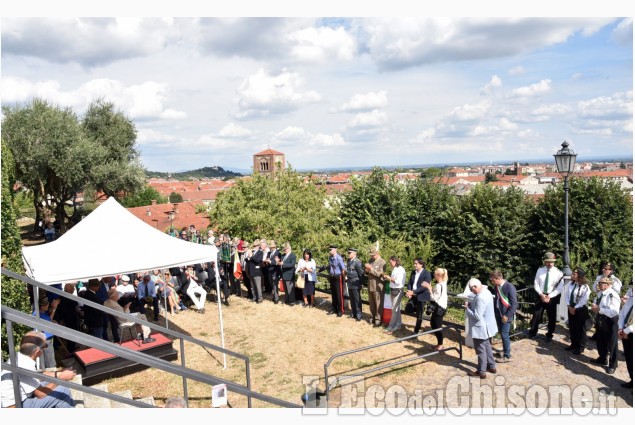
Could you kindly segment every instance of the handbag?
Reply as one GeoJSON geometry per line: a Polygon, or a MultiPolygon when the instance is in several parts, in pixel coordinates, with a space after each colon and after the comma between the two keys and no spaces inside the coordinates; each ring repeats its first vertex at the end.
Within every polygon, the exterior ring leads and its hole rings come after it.
{"type": "Polygon", "coordinates": [[[305,281],[304,276],[301,272],[297,277],[296,280],[296,287],[300,289],[303,289],[305,285],[305,281]]]}

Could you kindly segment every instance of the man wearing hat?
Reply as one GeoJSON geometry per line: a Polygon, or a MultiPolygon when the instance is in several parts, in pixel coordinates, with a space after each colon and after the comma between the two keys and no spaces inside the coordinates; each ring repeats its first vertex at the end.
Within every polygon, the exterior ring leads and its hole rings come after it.
{"type": "Polygon", "coordinates": [[[253,302],[261,303],[263,298],[262,293],[262,265],[266,248],[266,241],[255,240],[252,246],[253,251],[247,260],[249,264],[249,273],[252,283],[253,302]]]}
{"type": "Polygon", "coordinates": [[[357,249],[353,248],[348,248],[348,257],[346,269],[346,277],[351,306],[351,311],[350,318],[355,318],[356,321],[361,321],[362,315],[362,308],[360,291],[364,277],[364,270],[361,262],[357,257],[357,249]]]}
{"type": "Polygon", "coordinates": [[[615,271],[614,266],[611,262],[606,262],[602,264],[601,274],[597,276],[595,281],[593,285],[593,290],[597,293],[599,292],[598,285],[600,281],[603,277],[610,277],[612,280],[612,289],[618,293],[621,291],[622,283],[618,277],[614,275],[615,271]]]}
{"type": "Polygon", "coordinates": [[[329,248],[329,280],[332,298],[331,310],[326,314],[335,314],[339,317],[341,317],[344,311],[344,302],[343,281],[346,271],[346,267],[341,256],[337,252],[337,246],[332,244],[329,248]]]}
{"type": "Polygon", "coordinates": [[[618,323],[620,307],[620,295],[612,289],[612,279],[608,276],[601,279],[598,287],[600,291],[591,308],[596,315],[596,322],[597,336],[596,338],[598,357],[591,362],[603,366],[607,374],[613,374],[617,366],[617,355],[618,323]]]}
{"type": "Polygon", "coordinates": [[[381,326],[383,310],[384,308],[384,283],[382,279],[386,268],[386,262],[381,257],[377,248],[373,247],[369,252],[370,258],[369,262],[365,264],[365,270],[368,280],[369,302],[370,316],[369,323],[376,327],[381,326]]]}
{"type": "Polygon", "coordinates": [[[577,267],[572,271],[571,281],[566,287],[564,292],[568,310],[568,322],[571,344],[565,350],[570,351],[574,354],[578,355],[584,352],[586,344],[586,334],[585,323],[589,316],[587,305],[591,291],[588,285],[585,272],[581,267],[577,267]]]}
{"type": "Polygon", "coordinates": [[[548,323],[547,332],[545,338],[545,342],[551,342],[553,338],[553,334],[555,330],[557,313],[557,308],[561,297],[563,273],[559,269],[555,267],[556,257],[554,253],[550,252],[546,252],[543,257],[543,262],[544,266],[539,268],[535,276],[534,283],[534,288],[539,298],[535,306],[533,315],[531,328],[528,334],[529,338],[534,338],[537,334],[538,328],[542,320],[543,312],[547,311],[548,323]]]}
{"type": "Polygon", "coordinates": [[[266,262],[267,266],[266,269],[267,277],[269,281],[272,288],[273,298],[273,302],[278,305],[279,302],[279,286],[278,286],[280,278],[280,266],[278,266],[278,261],[281,256],[280,252],[277,248],[275,240],[269,240],[268,243],[269,251],[266,255],[266,262]]]}
{"type": "Polygon", "coordinates": [[[135,286],[130,284],[130,277],[125,274],[120,277],[119,281],[119,285],[117,285],[116,289],[120,296],[120,300],[119,302],[121,306],[125,305],[129,302],[134,300],[136,297],[135,286]]]}

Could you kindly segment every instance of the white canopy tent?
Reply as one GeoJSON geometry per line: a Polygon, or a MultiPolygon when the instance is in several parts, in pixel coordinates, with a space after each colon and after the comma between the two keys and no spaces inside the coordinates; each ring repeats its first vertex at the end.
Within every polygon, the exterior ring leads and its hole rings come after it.
{"type": "MultiPolygon", "coordinates": [[[[23,260],[28,277],[43,283],[52,284],[124,274],[156,269],[162,269],[211,261],[216,261],[216,246],[196,244],[170,236],[145,223],[124,208],[114,198],[110,198],[57,240],[46,244],[22,248],[23,260]]],[[[218,302],[222,344],[224,349],[221,303],[218,302]]],[[[220,292],[217,279],[217,293],[220,298],[220,292]]]]}

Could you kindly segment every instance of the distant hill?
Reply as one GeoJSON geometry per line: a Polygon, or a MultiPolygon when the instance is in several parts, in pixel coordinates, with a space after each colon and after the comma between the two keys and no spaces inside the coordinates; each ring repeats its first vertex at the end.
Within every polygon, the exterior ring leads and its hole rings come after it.
{"type": "Polygon", "coordinates": [[[176,172],[165,172],[145,171],[147,178],[171,178],[179,180],[185,180],[207,178],[232,178],[241,176],[242,174],[223,169],[222,167],[216,166],[206,167],[190,171],[176,172]]]}

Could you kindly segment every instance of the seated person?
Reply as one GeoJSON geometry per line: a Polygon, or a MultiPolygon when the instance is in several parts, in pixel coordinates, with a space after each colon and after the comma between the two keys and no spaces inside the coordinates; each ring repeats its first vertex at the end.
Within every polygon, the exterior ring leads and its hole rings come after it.
{"type": "Polygon", "coordinates": [[[120,281],[119,285],[116,287],[118,292],[120,296],[120,305],[123,306],[136,299],[137,295],[134,285],[130,284],[130,277],[127,275],[122,275],[119,281],[120,281]]]}
{"type": "Polygon", "coordinates": [[[145,304],[150,302],[153,306],[154,314],[154,321],[159,321],[159,305],[156,290],[155,284],[151,280],[150,274],[145,274],[141,283],[140,282],[137,289],[138,301],[139,313],[145,314],[145,304]]]}
{"type": "MultiPolygon", "coordinates": [[[[23,408],[73,408],[75,404],[68,388],[27,376],[18,374],[21,400],[23,408]]],[[[17,353],[17,366],[32,371],[36,371],[36,360],[47,346],[45,337],[41,332],[31,331],[24,335],[20,343],[19,353],[17,353]]],[[[15,403],[12,372],[3,369],[0,376],[0,400],[2,408],[15,407],[15,403]]],[[[69,382],[75,377],[75,373],[69,369],[59,372],[44,372],[44,375],[52,376],[69,382]]]]}
{"type": "MultiPolygon", "coordinates": [[[[52,303],[49,303],[48,297],[44,296],[39,299],[39,315],[40,319],[50,322],[53,322],[52,317],[55,316],[57,306],[60,302],[59,298],[55,299],[52,303]]],[[[44,368],[52,368],[56,367],[55,355],[53,343],[54,343],[54,335],[48,332],[44,332],[46,346],[43,351],[44,353],[44,368]]],[[[31,315],[36,316],[35,310],[31,315]]]]}
{"type": "Polygon", "coordinates": [[[205,313],[205,305],[207,293],[201,285],[197,281],[196,276],[194,270],[192,266],[188,266],[185,274],[187,281],[186,293],[192,301],[196,307],[198,313],[203,314],[205,313]]]}
{"type": "MultiPolygon", "coordinates": [[[[119,303],[120,297],[118,291],[113,287],[108,293],[108,299],[104,304],[104,306],[119,312],[133,315],[145,321],[147,321],[145,314],[134,313],[130,314],[130,306],[132,302],[128,302],[123,308],[119,303]]],[[[137,340],[142,340],[143,343],[150,343],[155,341],[155,339],[150,337],[151,329],[147,326],[135,323],[137,334],[137,340]]],[[[123,325],[131,325],[134,323],[118,316],[114,316],[120,326],[123,325]]]]}

